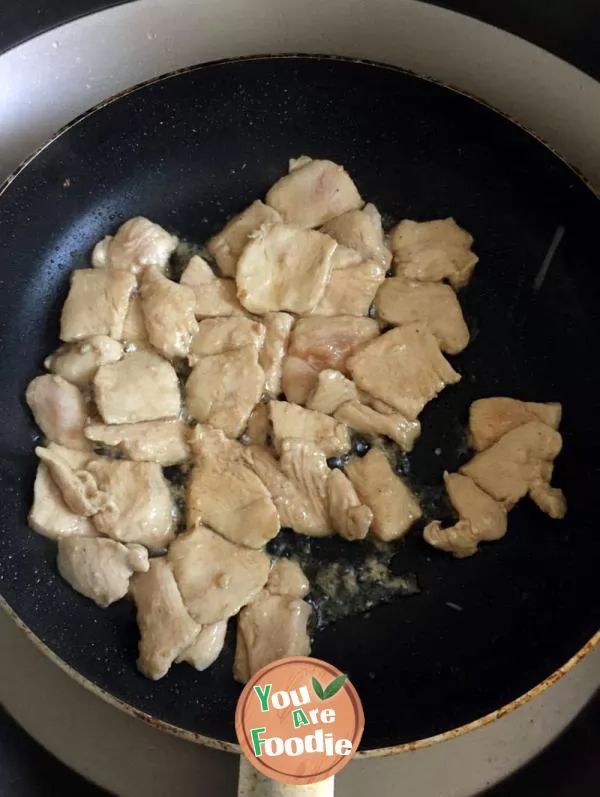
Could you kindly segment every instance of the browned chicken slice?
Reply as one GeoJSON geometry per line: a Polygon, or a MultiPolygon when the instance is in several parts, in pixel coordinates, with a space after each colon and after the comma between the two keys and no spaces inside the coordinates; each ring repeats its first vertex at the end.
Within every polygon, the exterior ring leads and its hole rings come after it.
{"type": "Polygon", "coordinates": [[[194,366],[202,357],[219,354],[238,349],[251,345],[259,352],[265,340],[266,330],[264,324],[242,316],[233,316],[204,319],[200,322],[197,334],[193,340],[189,354],[189,363],[194,366]]]}
{"type": "Polygon", "coordinates": [[[141,278],[141,306],[148,338],[153,347],[167,358],[184,357],[188,354],[192,341],[199,330],[195,315],[196,299],[194,291],[187,285],[174,282],[163,275],[157,267],[148,267],[141,278]]]}
{"type": "Polygon", "coordinates": [[[430,282],[437,282],[447,278],[455,290],[462,288],[469,282],[478,258],[471,250],[473,239],[471,235],[459,227],[452,218],[421,223],[409,220],[401,221],[391,232],[390,239],[395,273],[408,279],[430,282]]]}
{"type": "Polygon", "coordinates": [[[506,397],[495,397],[477,400],[471,404],[469,412],[469,423],[470,443],[475,450],[482,451],[496,442],[508,432],[526,423],[534,421],[541,421],[557,431],[560,424],[562,412],[562,406],[558,403],[545,403],[525,402],[506,397]]]}
{"type": "Polygon", "coordinates": [[[114,447],[127,458],[136,461],[156,462],[164,467],[178,464],[189,458],[189,449],[187,443],[187,428],[181,420],[158,420],[131,424],[112,425],[92,424],[85,427],[84,434],[88,440],[108,446],[114,447]]]}
{"type": "Polygon", "coordinates": [[[337,245],[333,239],[318,232],[280,224],[258,230],[252,237],[240,256],[237,265],[236,281],[238,289],[237,295],[240,302],[250,313],[262,314],[272,311],[287,311],[299,314],[310,313],[323,296],[331,275],[332,266],[331,257],[337,245]]]}
{"type": "Polygon", "coordinates": [[[46,374],[33,379],[26,389],[26,401],[31,410],[35,420],[44,435],[48,440],[73,449],[87,449],[89,445],[83,435],[83,428],[87,419],[86,403],[79,389],[58,375],[46,374]]]}
{"type": "Polygon", "coordinates": [[[319,316],[367,316],[378,290],[385,278],[385,268],[375,263],[366,261],[354,266],[333,271],[323,296],[310,314],[319,316]]]}
{"type": "Polygon", "coordinates": [[[193,620],[185,606],[170,564],[165,557],[151,559],[148,573],[135,575],[131,580],[131,591],[137,607],[137,620],[140,632],[138,667],[143,674],[154,680],[162,678],[168,671],[172,663],[193,644],[201,630],[200,626],[193,620]]]}
{"type": "Polygon", "coordinates": [[[534,481],[529,490],[529,496],[540,509],[554,519],[562,519],[566,515],[567,509],[566,497],[560,488],[551,487],[545,478],[541,478],[534,481]]]}
{"type": "Polygon", "coordinates": [[[129,346],[143,347],[148,345],[148,334],[146,328],[142,306],[141,297],[138,295],[133,295],[130,301],[127,313],[125,317],[122,336],[123,341],[129,346]]]}
{"type": "Polygon", "coordinates": [[[319,372],[315,386],[306,403],[306,408],[329,415],[333,415],[337,409],[346,403],[358,400],[358,392],[355,384],[339,371],[331,369],[326,369],[319,372]]]}
{"type": "Polygon", "coordinates": [[[92,253],[92,263],[95,267],[102,268],[122,269],[137,274],[143,271],[148,267],[156,267],[164,271],[172,254],[178,243],[178,238],[165,230],[160,226],[143,217],[134,217],[123,224],[118,230],[114,236],[105,236],[95,247],[92,253]]]}
{"type": "Polygon", "coordinates": [[[156,353],[149,351],[137,351],[125,355],[119,362],[102,366],[98,370],[94,379],[94,397],[101,416],[106,424],[124,424],[178,417],[181,406],[181,400],[177,375],[172,365],[156,353]]]}
{"type": "Polygon", "coordinates": [[[477,552],[480,539],[477,529],[468,521],[460,520],[452,526],[444,528],[440,521],[436,520],[426,524],[423,533],[424,540],[433,547],[452,554],[457,558],[466,558],[473,555],[477,552]]]}
{"type": "Polygon", "coordinates": [[[344,469],[353,485],[361,502],[370,508],[374,514],[371,529],[373,534],[381,540],[388,541],[404,536],[414,522],[421,517],[422,512],[416,499],[408,488],[392,470],[387,458],[381,450],[373,448],[362,458],[355,458],[344,469]]]}
{"type": "Polygon", "coordinates": [[[292,331],[287,356],[283,359],[282,386],[287,400],[299,404],[304,404],[309,395],[315,386],[319,371],[327,369],[339,370],[347,376],[346,362],[350,354],[362,344],[379,336],[379,328],[377,322],[371,319],[345,316],[331,318],[313,317],[300,319],[292,331]]]}
{"type": "Polygon", "coordinates": [[[468,328],[464,320],[461,307],[454,291],[450,286],[440,283],[411,281],[397,277],[385,280],[379,289],[375,298],[375,306],[378,318],[388,324],[402,326],[416,322],[422,322],[426,324],[439,342],[441,350],[450,354],[457,354],[467,346],[470,338],[468,328]]]}
{"type": "Polygon", "coordinates": [[[195,313],[197,318],[222,317],[246,314],[237,297],[237,288],[235,280],[221,278],[215,275],[209,264],[199,256],[195,255],[190,260],[181,277],[180,283],[189,286],[194,291],[196,299],[195,313]]]}
{"type": "Polygon", "coordinates": [[[74,459],[61,447],[51,443],[48,448],[36,447],[35,452],[38,457],[46,466],[53,480],[58,487],[67,506],[71,511],[81,516],[90,517],[102,510],[110,509],[113,505],[110,497],[99,489],[95,479],[84,467],[74,467],[70,464],[74,459]]]}
{"type": "Polygon", "coordinates": [[[264,552],[235,545],[204,526],[200,526],[177,536],[169,549],[168,560],[172,565],[185,604],[196,622],[207,625],[222,621],[234,615],[257,595],[267,581],[270,568],[270,559],[264,552]]]}
{"type": "Polygon", "coordinates": [[[176,660],[177,663],[186,662],[190,664],[198,671],[204,671],[210,667],[218,658],[224,646],[227,629],[227,620],[208,625],[204,625],[192,645],[180,654],[176,660]]]}
{"type": "Polygon", "coordinates": [[[351,401],[343,404],[335,411],[334,417],[356,431],[363,434],[387,436],[406,452],[412,451],[415,442],[421,431],[421,426],[418,420],[409,420],[403,415],[394,411],[386,414],[377,411],[358,401],[351,401]]]}
{"type": "Polygon", "coordinates": [[[69,382],[79,387],[84,387],[89,384],[100,366],[120,360],[123,355],[123,347],[121,343],[106,336],[98,335],[76,343],[63,345],[45,360],[45,367],[50,371],[60,376],[69,382]]]}
{"type": "Polygon", "coordinates": [[[367,506],[362,504],[353,485],[346,475],[339,468],[330,472],[327,482],[327,506],[333,529],[341,536],[349,540],[365,539],[373,520],[373,511],[367,506]]]}
{"type": "Polygon", "coordinates": [[[304,598],[310,590],[310,585],[308,580],[298,563],[290,559],[278,558],[275,562],[270,572],[266,588],[271,594],[275,595],[288,596],[296,598],[304,598]]]}
{"type": "Polygon", "coordinates": [[[371,261],[382,267],[385,272],[390,266],[392,255],[385,245],[381,217],[376,207],[372,204],[366,204],[362,210],[351,210],[329,221],[322,227],[321,231],[329,235],[342,245],[358,252],[364,260],[371,261]]]}
{"type": "Polygon", "coordinates": [[[278,533],[280,525],[278,512],[266,487],[243,458],[243,447],[238,443],[227,439],[221,431],[196,426],[193,447],[197,453],[188,486],[188,528],[194,528],[199,524],[206,525],[234,543],[252,548],[261,548],[278,533]]]}
{"type": "Polygon", "coordinates": [[[60,574],[75,590],[94,601],[99,607],[104,608],[124,597],[128,593],[131,576],[137,572],[146,573],[149,569],[148,551],[141,545],[124,545],[108,538],[80,537],[67,537],[58,541],[57,565],[60,574]]]}
{"type": "Polygon", "coordinates": [[[426,404],[438,394],[446,385],[458,382],[461,378],[442,355],[437,341],[427,326],[417,323],[393,329],[363,346],[347,360],[347,368],[357,386],[371,395],[390,405],[410,420],[416,419],[426,404]]]}
{"type": "Polygon", "coordinates": [[[268,192],[266,199],[267,204],[276,209],[287,223],[294,224],[304,228],[317,227],[349,210],[362,208],[363,202],[353,182],[342,166],[327,160],[314,160],[306,158],[300,163],[293,164],[289,174],[277,181],[268,192]]]}
{"type": "Polygon", "coordinates": [[[186,383],[186,405],[188,413],[199,422],[221,429],[231,438],[237,438],[243,432],[253,409],[260,399],[264,384],[264,373],[258,362],[258,353],[255,346],[249,344],[243,348],[201,358],[194,367],[186,383]]]}
{"type": "Polygon", "coordinates": [[[259,362],[265,373],[265,393],[272,398],[277,398],[282,391],[281,383],[283,358],[287,351],[290,335],[294,322],[294,316],[281,312],[274,312],[263,315],[262,320],[266,330],[266,334],[263,345],[259,355],[259,362]]]}
{"type": "Polygon", "coordinates": [[[270,416],[269,406],[267,402],[261,402],[255,406],[249,418],[247,426],[241,440],[246,445],[255,445],[269,448],[271,444],[272,428],[270,416]]]}
{"type": "Polygon", "coordinates": [[[224,276],[236,278],[237,264],[240,255],[252,234],[265,225],[270,225],[282,222],[280,214],[275,210],[257,199],[245,210],[231,219],[219,233],[209,240],[207,248],[224,276]]]}
{"type": "Polygon", "coordinates": [[[329,536],[333,531],[328,513],[327,490],[327,483],[330,473],[325,455],[321,449],[316,445],[303,439],[284,439],[281,444],[281,455],[279,463],[281,470],[308,500],[311,510],[311,515],[317,518],[318,530],[312,536],[329,536]]]}
{"type": "Polygon", "coordinates": [[[105,457],[99,457],[88,464],[87,469],[94,478],[100,490],[108,495],[111,500],[109,506],[93,515],[94,524],[99,532],[120,542],[141,544],[151,549],[162,549],[174,538],[176,512],[168,484],[158,464],[147,462],[133,462],[105,457]]]}
{"type": "Polygon", "coordinates": [[[274,445],[280,453],[283,449],[283,443],[288,438],[296,438],[313,443],[327,456],[334,456],[347,452],[351,446],[348,428],[342,423],[322,413],[313,411],[288,402],[273,401],[269,403],[270,416],[272,424],[274,445]]]}
{"type": "Polygon", "coordinates": [[[72,271],[69,293],[62,309],[60,335],[61,341],[72,342],[101,334],[121,341],[131,294],[136,287],[135,277],[127,271],[99,269],[84,269],[72,271]]]}

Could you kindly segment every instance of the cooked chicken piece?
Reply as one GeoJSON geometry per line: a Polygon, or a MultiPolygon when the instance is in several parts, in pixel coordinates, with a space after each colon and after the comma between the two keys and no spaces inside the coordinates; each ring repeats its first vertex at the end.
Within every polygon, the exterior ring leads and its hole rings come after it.
{"type": "Polygon", "coordinates": [[[113,446],[127,458],[136,461],[156,462],[164,467],[178,464],[189,458],[189,451],[187,443],[187,427],[179,420],[158,420],[132,424],[112,425],[93,424],[85,427],[84,432],[87,439],[108,446],[113,446]]]}
{"type": "Polygon", "coordinates": [[[319,372],[315,386],[306,403],[306,408],[312,410],[332,416],[336,410],[344,404],[358,399],[357,387],[339,371],[331,369],[326,369],[319,372]]]}
{"type": "Polygon", "coordinates": [[[387,436],[406,452],[411,451],[421,431],[421,426],[418,420],[408,420],[404,415],[394,412],[385,415],[357,401],[350,401],[340,406],[334,413],[334,417],[354,430],[363,434],[387,436]]]}
{"type": "Polygon", "coordinates": [[[278,398],[281,391],[282,362],[287,350],[291,331],[295,318],[287,313],[279,312],[265,314],[262,318],[266,331],[265,340],[259,355],[259,362],[265,373],[265,392],[272,398],[278,398]]]}
{"type": "Polygon", "coordinates": [[[430,221],[421,223],[409,220],[401,221],[391,232],[390,239],[395,273],[408,279],[430,282],[437,282],[447,278],[455,290],[462,288],[469,282],[478,258],[471,250],[473,239],[471,235],[459,227],[451,217],[443,220],[430,221]]]}
{"type": "Polygon", "coordinates": [[[362,458],[355,458],[344,469],[352,483],[361,502],[369,507],[373,513],[371,529],[374,535],[382,540],[387,541],[402,537],[422,514],[417,500],[398,476],[393,472],[386,456],[381,450],[373,448],[362,458]]]}
{"type": "Polygon", "coordinates": [[[240,256],[238,261],[236,279],[238,289],[237,296],[242,305],[251,313],[262,314],[272,311],[284,310],[299,314],[310,313],[323,296],[332,271],[331,257],[337,245],[333,239],[321,233],[280,224],[258,230],[252,237],[240,256]]]}
{"type": "Polygon", "coordinates": [[[244,315],[245,311],[237,299],[237,287],[234,279],[224,279],[216,276],[208,263],[197,255],[191,258],[181,277],[180,284],[190,286],[195,293],[196,301],[195,313],[197,318],[219,317],[223,316],[244,315]]]}
{"type": "Polygon", "coordinates": [[[274,444],[278,452],[282,452],[284,441],[288,438],[295,438],[314,443],[326,456],[334,456],[347,452],[351,446],[348,429],[345,425],[322,413],[313,411],[288,402],[273,401],[269,403],[270,416],[273,428],[273,436],[274,444]]]}
{"type": "Polygon", "coordinates": [[[347,360],[347,367],[356,385],[371,395],[385,402],[411,420],[415,420],[426,404],[438,394],[446,385],[458,382],[461,378],[442,355],[437,341],[427,326],[417,323],[393,329],[363,346],[347,360]]]}
{"type": "Polygon", "coordinates": [[[477,552],[480,539],[477,529],[468,521],[461,520],[452,526],[446,528],[442,528],[441,522],[436,520],[427,524],[424,529],[423,536],[426,542],[438,549],[452,554],[457,558],[465,558],[471,556],[477,552]]]}
{"type": "Polygon", "coordinates": [[[299,404],[304,404],[310,393],[314,389],[319,371],[327,369],[337,370],[347,375],[346,362],[349,355],[363,343],[379,336],[379,328],[377,322],[371,319],[346,316],[331,318],[313,317],[300,319],[292,331],[287,355],[283,361],[282,384],[287,400],[299,404]]]}
{"type": "Polygon", "coordinates": [[[487,448],[497,441],[508,432],[526,423],[534,421],[541,421],[557,431],[561,420],[562,408],[559,403],[544,403],[525,402],[505,397],[496,397],[477,400],[471,404],[469,412],[469,423],[470,443],[475,450],[481,451],[487,448]]]}
{"type": "Polygon", "coordinates": [[[142,301],[140,295],[133,295],[130,300],[129,307],[125,318],[122,337],[123,341],[130,345],[132,344],[139,348],[148,345],[148,334],[146,328],[142,306],[142,301]]]}
{"type": "Polygon", "coordinates": [[[372,261],[380,266],[386,271],[390,266],[392,255],[385,245],[381,217],[376,207],[372,204],[366,204],[362,210],[351,210],[329,221],[320,230],[329,235],[342,245],[358,252],[364,260],[372,261]]]}
{"type": "Polygon", "coordinates": [[[547,481],[546,465],[557,457],[562,447],[562,439],[560,434],[549,426],[538,421],[532,421],[508,432],[495,443],[480,453],[460,468],[461,473],[471,477],[475,483],[510,510],[533,487],[539,488],[539,482],[547,481]]]}
{"type": "Polygon", "coordinates": [[[367,506],[362,504],[353,485],[346,475],[339,468],[330,472],[327,482],[327,498],[328,510],[334,530],[343,537],[349,540],[365,539],[373,520],[373,511],[367,506]]]}
{"type": "Polygon", "coordinates": [[[255,673],[272,661],[293,656],[308,656],[310,652],[310,642],[307,631],[307,626],[312,610],[308,603],[297,598],[273,594],[263,589],[254,600],[241,611],[238,620],[238,631],[234,670],[235,679],[244,683],[255,673]]]}
{"type": "Polygon", "coordinates": [[[536,504],[540,509],[554,519],[562,519],[566,515],[567,505],[565,495],[561,489],[551,487],[547,481],[543,479],[538,479],[532,484],[529,490],[529,496],[536,504]]]}
{"type": "Polygon", "coordinates": [[[143,217],[135,217],[130,219],[121,226],[114,236],[106,236],[95,247],[92,253],[92,264],[96,267],[103,267],[115,269],[122,269],[137,274],[143,271],[148,267],[155,267],[164,271],[170,258],[178,243],[178,238],[170,234],[160,226],[143,217]]]}
{"type": "Polygon", "coordinates": [[[207,625],[222,621],[238,613],[241,607],[250,602],[264,586],[268,578],[270,566],[270,559],[264,552],[235,545],[204,526],[199,526],[194,529],[179,535],[169,548],[168,559],[172,566],[186,606],[196,622],[207,625]]]}
{"type": "Polygon", "coordinates": [[[50,371],[60,376],[69,382],[79,387],[84,387],[92,380],[99,366],[120,360],[123,355],[123,348],[121,343],[106,336],[98,335],[76,343],[63,345],[45,360],[45,367],[50,371]]]}
{"type": "Polygon", "coordinates": [[[268,403],[261,402],[253,409],[248,421],[247,427],[241,439],[245,445],[255,445],[270,448],[271,443],[272,429],[269,407],[268,403]]]}
{"type": "Polygon", "coordinates": [[[384,402],[372,396],[365,391],[358,389],[358,398],[360,402],[375,410],[377,412],[383,415],[388,415],[395,414],[396,410],[392,407],[384,402]]]}
{"type": "Polygon", "coordinates": [[[138,351],[127,354],[117,363],[100,366],[94,379],[94,397],[102,419],[109,424],[124,424],[168,418],[175,418],[180,414],[181,402],[177,375],[171,364],[152,351],[138,351]]]}
{"type": "Polygon", "coordinates": [[[179,655],[176,660],[177,663],[186,662],[190,664],[198,671],[204,671],[210,667],[218,658],[224,646],[227,629],[227,620],[203,626],[194,643],[179,655]]]}
{"type": "Polygon", "coordinates": [[[219,354],[238,349],[251,345],[259,352],[265,340],[266,330],[264,324],[242,316],[232,316],[206,319],[200,322],[197,334],[193,339],[188,359],[191,365],[197,364],[202,357],[219,354]]]}
{"type": "Polygon", "coordinates": [[[347,269],[351,267],[360,265],[363,261],[363,257],[356,251],[341,244],[338,244],[332,256],[332,278],[334,271],[347,269]]]}
{"type": "Polygon", "coordinates": [[[89,447],[83,435],[83,428],[87,419],[87,413],[85,401],[79,389],[58,375],[46,374],[34,378],[26,389],[26,401],[31,410],[35,420],[44,435],[48,440],[72,449],[85,449],[89,447]]]}
{"type": "Polygon", "coordinates": [[[125,271],[84,269],[72,271],[70,289],[62,310],[60,336],[61,340],[67,342],[77,341],[99,335],[108,336],[117,340],[122,340],[125,319],[128,309],[130,297],[136,286],[135,276],[125,271]]]}
{"type": "Polygon", "coordinates": [[[245,210],[231,219],[219,233],[208,242],[207,248],[225,277],[231,277],[235,278],[239,256],[248,242],[252,234],[262,227],[282,222],[280,214],[275,210],[257,199],[245,210]]]}
{"type": "Polygon", "coordinates": [[[102,534],[125,543],[138,543],[154,550],[164,548],[174,537],[176,512],[168,484],[159,465],[152,462],[133,462],[105,457],[99,457],[88,464],[87,469],[94,478],[100,490],[107,494],[111,500],[109,506],[95,514],[93,518],[97,530],[102,534]]]}
{"type": "Polygon", "coordinates": [[[149,267],[144,272],[141,282],[141,305],[148,338],[151,344],[167,358],[184,357],[188,354],[192,341],[198,330],[198,324],[195,317],[196,297],[192,288],[184,284],[179,284],[167,278],[155,267],[149,267]]]}
{"type": "Polygon", "coordinates": [[[273,185],[267,194],[266,203],[278,211],[286,222],[307,228],[320,226],[329,220],[350,210],[362,208],[363,202],[353,182],[342,166],[327,160],[316,160],[308,159],[295,165],[288,175],[284,176],[273,185]]]}
{"type": "Polygon", "coordinates": [[[137,607],[137,620],[140,632],[138,667],[143,674],[154,680],[162,678],[168,671],[172,663],[193,644],[202,628],[193,620],[185,606],[171,566],[166,557],[151,559],[148,573],[135,575],[131,580],[131,591],[137,607]]]}
{"type": "Polygon", "coordinates": [[[310,590],[310,585],[308,580],[298,563],[292,560],[283,558],[279,558],[272,567],[269,576],[266,588],[271,594],[275,595],[288,596],[296,598],[304,598],[310,590]]]}
{"type": "Polygon", "coordinates": [[[194,367],[186,383],[186,405],[188,413],[198,421],[223,430],[229,437],[237,438],[245,428],[251,413],[261,396],[264,384],[264,373],[258,362],[258,353],[255,346],[248,345],[240,349],[203,357],[199,361],[194,367]]]}
{"type": "Polygon", "coordinates": [[[100,490],[93,476],[82,467],[73,467],[70,463],[72,459],[69,455],[63,455],[66,449],[51,443],[48,448],[36,447],[35,452],[38,457],[46,466],[52,478],[59,489],[65,503],[71,511],[81,516],[90,517],[102,510],[110,509],[113,505],[109,496],[100,490]]]}
{"type": "Polygon", "coordinates": [[[94,601],[101,609],[123,598],[128,593],[131,576],[137,572],[149,572],[149,563],[147,550],[141,545],[125,545],[106,538],[82,537],[69,537],[58,540],[58,550],[57,565],[60,574],[75,590],[94,601]]]}
{"type": "Polygon", "coordinates": [[[308,500],[314,517],[318,519],[317,531],[313,532],[313,536],[329,536],[333,531],[329,517],[327,499],[327,483],[330,473],[325,455],[322,450],[313,443],[303,439],[284,439],[281,444],[281,457],[279,463],[282,473],[296,485],[300,491],[308,500]]]}
{"type": "Polygon", "coordinates": [[[238,443],[227,439],[221,431],[196,426],[194,433],[195,464],[189,480],[187,508],[188,518],[188,528],[193,529],[199,524],[206,525],[234,543],[252,548],[261,548],[278,533],[280,526],[278,512],[266,487],[243,458],[243,447],[238,443]]]}
{"type": "Polygon", "coordinates": [[[449,286],[441,283],[410,281],[398,277],[385,280],[375,298],[375,306],[378,318],[388,324],[402,326],[416,322],[422,322],[426,324],[439,342],[441,350],[450,354],[457,354],[467,346],[470,338],[468,328],[464,320],[460,304],[453,289],[449,286]]]}
{"type": "Polygon", "coordinates": [[[321,316],[367,316],[380,286],[385,278],[385,268],[375,263],[366,261],[354,266],[333,271],[323,296],[311,314],[321,316]]]}

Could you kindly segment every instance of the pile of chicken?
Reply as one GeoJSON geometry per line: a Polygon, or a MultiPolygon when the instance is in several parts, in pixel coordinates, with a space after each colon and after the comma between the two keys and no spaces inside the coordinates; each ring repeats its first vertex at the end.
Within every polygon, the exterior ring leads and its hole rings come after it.
{"type": "MultiPolygon", "coordinates": [[[[288,560],[273,561],[263,548],[284,526],[313,537],[336,533],[352,541],[370,534],[386,542],[403,536],[422,513],[415,496],[393,470],[378,440],[385,436],[409,452],[420,432],[419,413],[444,387],[461,379],[443,354],[456,354],[468,344],[469,334],[455,292],[467,283],[476,263],[471,236],[450,219],[425,222],[401,221],[386,240],[377,208],[363,201],[347,172],[333,162],[303,157],[290,163],[290,172],[207,243],[213,265],[197,255],[190,259],[178,283],[167,276],[179,239],[145,218],[133,218],[94,247],[91,268],[74,271],[61,319],[61,347],[44,362],[49,373],[33,379],[25,396],[47,445],[35,448],[39,461],[29,525],[58,543],[58,570],[74,588],[103,607],[131,594],[136,604],[140,636],[139,670],[155,680],[165,675],[173,662],[187,661],[201,671],[214,662],[223,647],[228,620],[239,613],[234,677],[242,681],[274,658],[308,654],[309,585],[298,565],[288,560]],[[185,505],[185,531],[177,534],[177,501],[162,469],[176,464],[189,472],[185,505]],[[372,446],[364,457],[352,457],[351,432],[372,437],[372,446]],[[329,457],[344,467],[329,468],[329,457]]],[[[461,520],[448,530],[435,521],[425,528],[427,542],[461,556],[475,552],[479,540],[497,539],[506,532],[506,510],[526,493],[555,517],[564,513],[563,495],[549,486],[553,460],[560,448],[560,407],[489,398],[472,406],[471,429],[477,454],[458,474],[446,475],[447,490],[461,520]]]]}

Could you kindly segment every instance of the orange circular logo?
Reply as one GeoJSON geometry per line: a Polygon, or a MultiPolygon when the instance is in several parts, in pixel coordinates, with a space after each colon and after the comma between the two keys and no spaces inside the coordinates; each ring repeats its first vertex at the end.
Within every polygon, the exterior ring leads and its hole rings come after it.
{"type": "Polygon", "coordinates": [[[235,723],[237,736],[244,753],[254,767],[273,780],[293,785],[317,783],[335,775],[349,762],[358,748],[364,728],[364,713],[357,692],[345,675],[330,664],[313,658],[295,657],[274,662],[261,669],[245,686],[237,706],[235,723]]]}

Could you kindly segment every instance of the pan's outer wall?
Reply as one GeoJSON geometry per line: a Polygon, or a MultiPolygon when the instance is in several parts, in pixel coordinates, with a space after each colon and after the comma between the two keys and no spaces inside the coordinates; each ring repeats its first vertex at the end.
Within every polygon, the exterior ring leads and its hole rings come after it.
{"type": "MultiPolygon", "coordinates": [[[[136,636],[133,608],[125,601],[103,612],[70,590],[55,574],[54,546],[26,529],[35,463],[31,452],[35,430],[20,397],[56,340],[57,321],[70,269],[84,266],[92,243],[130,215],[145,214],[193,241],[204,241],[232,214],[261,194],[285,170],[288,157],[306,153],[341,161],[353,175],[363,195],[390,216],[421,219],[453,215],[474,234],[481,262],[462,302],[474,336],[470,349],[452,361],[465,378],[425,410],[423,435],[412,459],[413,474],[426,484],[440,484],[443,469],[455,469],[464,456],[463,426],[469,402],[480,396],[502,394],[564,402],[565,449],[556,469],[556,480],[567,492],[571,506],[565,523],[551,522],[526,502],[511,514],[509,536],[471,559],[459,562],[426,549],[418,534],[411,535],[397,555],[398,569],[417,571],[424,593],[339,623],[317,635],[313,652],[349,673],[364,702],[366,721],[363,749],[390,747],[445,732],[499,709],[551,675],[591,638],[600,626],[595,584],[600,545],[594,525],[599,442],[595,309],[600,296],[596,244],[600,212],[597,200],[572,171],[545,147],[509,121],[461,95],[391,68],[334,60],[280,58],[231,62],[194,69],[127,94],[68,129],[11,182],[0,198],[0,239],[3,378],[0,385],[0,407],[4,420],[0,457],[3,502],[0,508],[0,585],[7,603],[42,642],[81,675],[135,709],[187,731],[231,742],[237,688],[231,680],[232,638],[225,655],[209,673],[199,674],[181,665],[156,685],[135,672],[136,636]],[[565,226],[565,236],[541,290],[535,294],[531,287],[557,227],[565,226]]],[[[325,554],[346,556],[344,543],[333,542],[325,554]]]]}

